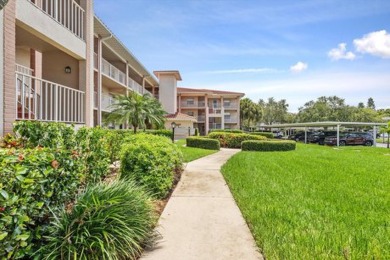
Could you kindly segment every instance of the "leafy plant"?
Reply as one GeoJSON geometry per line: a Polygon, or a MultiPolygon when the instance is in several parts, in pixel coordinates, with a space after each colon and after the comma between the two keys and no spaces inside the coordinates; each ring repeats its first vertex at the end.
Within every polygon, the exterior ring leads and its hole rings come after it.
{"type": "Polygon", "coordinates": [[[83,173],[83,167],[80,159],[78,155],[72,151],[57,149],[56,150],[39,148],[35,149],[22,149],[18,150],[10,149],[0,149],[0,249],[0,258],[19,258],[31,256],[34,247],[38,247],[43,233],[44,233],[50,217],[49,206],[54,213],[63,208],[64,203],[73,200],[84,178],[83,173]]]}
{"type": "Polygon", "coordinates": [[[155,234],[153,230],[156,220],[152,204],[148,196],[140,187],[136,186],[133,182],[127,180],[125,181],[116,181],[107,185],[101,183],[87,188],[85,192],[80,196],[70,212],[62,211],[54,220],[49,229],[50,235],[45,237],[45,243],[37,253],[37,255],[44,259],[134,259],[140,255],[142,249],[142,245],[149,242],[155,238],[155,234]]]}
{"type": "Polygon", "coordinates": [[[258,135],[263,136],[270,139],[273,139],[274,137],[272,132],[252,132],[248,134],[254,135],[258,135]]]}
{"type": "Polygon", "coordinates": [[[234,148],[241,148],[241,144],[243,141],[250,140],[265,140],[266,138],[267,137],[257,135],[253,135],[241,133],[229,133],[217,132],[213,132],[208,135],[208,138],[210,138],[219,140],[220,144],[221,147],[234,148]]]}
{"type": "Polygon", "coordinates": [[[193,137],[189,137],[187,138],[186,139],[186,143],[187,147],[193,147],[205,149],[214,150],[220,150],[220,145],[219,141],[214,139],[208,138],[193,137]]]}
{"type": "Polygon", "coordinates": [[[121,178],[132,179],[138,184],[146,188],[156,198],[163,198],[167,195],[173,184],[174,176],[175,171],[179,171],[182,166],[183,158],[180,150],[169,139],[165,137],[142,134],[138,134],[132,136],[126,140],[126,144],[123,146],[121,154],[121,169],[120,167],[121,178]]]}

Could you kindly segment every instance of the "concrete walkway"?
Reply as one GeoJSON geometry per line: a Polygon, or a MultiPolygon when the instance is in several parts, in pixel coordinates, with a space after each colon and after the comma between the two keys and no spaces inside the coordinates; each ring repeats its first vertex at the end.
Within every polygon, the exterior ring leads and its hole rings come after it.
{"type": "Polygon", "coordinates": [[[240,212],[220,171],[220,167],[233,155],[240,150],[222,149],[217,153],[188,163],[179,183],[171,197],[159,220],[158,230],[163,237],[153,249],[144,253],[141,259],[146,260],[190,260],[243,259],[248,260],[263,259],[256,246],[253,238],[240,212]]]}

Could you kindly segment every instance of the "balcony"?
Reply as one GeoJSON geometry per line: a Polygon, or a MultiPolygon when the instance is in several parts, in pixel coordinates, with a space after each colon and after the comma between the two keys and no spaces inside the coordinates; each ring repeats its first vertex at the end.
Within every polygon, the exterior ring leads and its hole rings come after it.
{"type": "Polygon", "coordinates": [[[224,121],[226,123],[230,123],[237,124],[238,122],[238,118],[237,117],[233,117],[227,118],[225,116],[224,121]]]}
{"type": "Polygon", "coordinates": [[[191,102],[183,101],[180,103],[182,108],[204,108],[205,106],[205,102],[203,101],[197,101],[191,102]]]}
{"type": "Polygon", "coordinates": [[[109,94],[103,93],[102,96],[102,102],[101,107],[102,111],[109,112],[110,112],[114,109],[110,106],[115,103],[115,100],[113,96],[109,94]]]}
{"type": "Polygon", "coordinates": [[[33,120],[83,124],[85,123],[84,114],[85,93],[81,91],[74,89],[52,82],[38,78],[16,71],[16,83],[17,103],[16,120],[33,120]]]}
{"type": "Polygon", "coordinates": [[[126,85],[125,82],[126,74],[121,71],[106,60],[104,59],[102,59],[102,74],[103,74],[120,83],[124,85],[126,85]]]}
{"type": "Polygon", "coordinates": [[[209,130],[216,129],[222,129],[222,127],[221,123],[209,123],[209,130]]]}
{"type": "Polygon", "coordinates": [[[29,1],[57,22],[69,30],[79,38],[85,41],[84,29],[84,25],[85,11],[73,0],[27,0],[29,1]]]}
{"type": "Polygon", "coordinates": [[[224,103],[223,107],[224,107],[225,110],[237,110],[239,108],[239,104],[235,102],[233,103],[224,103]]]}
{"type": "Polygon", "coordinates": [[[221,107],[217,108],[219,107],[215,108],[209,108],[209,114],[212,115],[219,115],[219,117],[222,113],[221,107]]]}
{"type": "Polygon", "coordinates": [[[197,117],[198,124],[200,122],[205,122],[205,115],[201,115],[197,117]]]}
{"type": "Polygon", "coordinates": [[[143,87],[138,83],[129,77],[128,78],[128,87],[135,92],[142,95],[143,93],[143,87]]]}

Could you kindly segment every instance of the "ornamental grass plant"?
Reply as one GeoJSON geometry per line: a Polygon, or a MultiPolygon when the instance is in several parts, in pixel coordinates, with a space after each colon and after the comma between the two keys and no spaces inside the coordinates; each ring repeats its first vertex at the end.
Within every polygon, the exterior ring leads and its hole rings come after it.
{"type": "Polygon", "coordinates": [[[153,212],[153,207],[148,195],[131,181],[126,180],[124,181],[115,181],[109,185],[101,183],[87,188],[83,194],[79,196],[76,203],[70,211],[62,211],[53,221],[49,229],[51,235],[44,238],[46,242],[36,254],[37,257],[45,259],[136,259],[140,254],[144,244],[149,243],[157,237],[153,229],[156,222],[156,217],[153,212]]]}

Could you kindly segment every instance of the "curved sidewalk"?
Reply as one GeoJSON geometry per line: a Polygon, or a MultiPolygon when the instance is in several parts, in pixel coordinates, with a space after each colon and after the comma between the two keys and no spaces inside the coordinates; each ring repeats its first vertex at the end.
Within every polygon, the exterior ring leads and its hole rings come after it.
{"type": "Polygon", "coordinates": [[[188,163],[179,183],[172,195],[158,222],[158,230],[163,237],[152,250],[145,252],[141,259],[146,260],[185,260],[243,259],[248,260],[263,259],[256,246],[253,238],[240,212],[220,171],[221,166],[233,155],[240,150],[221,149],[221,151],[188,163]]]}

